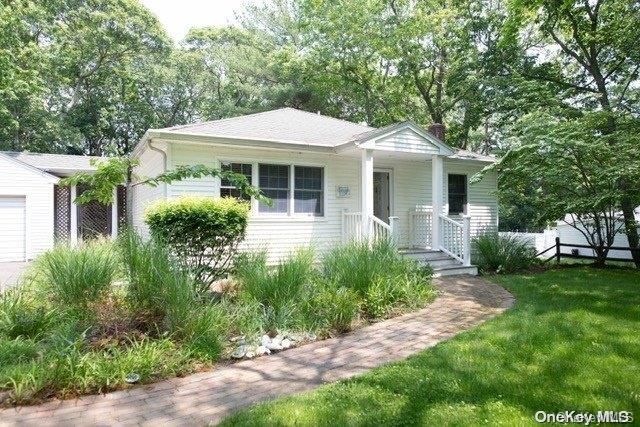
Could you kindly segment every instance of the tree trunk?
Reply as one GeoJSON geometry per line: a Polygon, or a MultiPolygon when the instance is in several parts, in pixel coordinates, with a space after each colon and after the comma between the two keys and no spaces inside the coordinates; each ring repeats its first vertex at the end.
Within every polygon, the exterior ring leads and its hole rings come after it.
{"type": "Polygon", "coordinates": [[[632,250],[631,251],[632,258],[636,268],[640,268],[640,238],[638,232],[638,226],[635,220],[634,207],[632,203],[628,200],[624,200],[622,204],[622,209],[624,217],[625,229],[629,246],[632,250]]]}

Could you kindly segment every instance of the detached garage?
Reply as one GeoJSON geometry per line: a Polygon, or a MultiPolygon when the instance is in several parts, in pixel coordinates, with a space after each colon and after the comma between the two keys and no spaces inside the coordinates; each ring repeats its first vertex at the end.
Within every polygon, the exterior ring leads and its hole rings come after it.
{"type": "Polygon", "coordinates": [[[83,189],[72,187],[58,187],[59,179],[81,171],[90,172],[95,169],[90,163],[91,156],[83,156],[36,153],[0,152],[0,262],[23,261],[32,259],[53,246],[55,241],[62,240],[76,241],[84,237],[92,237],[99,234],[110,235],[117,233],[118,223],[124,220],[124,191],[118,191],[115,205],[103,205],[96,202],[77,207],[72,201],[83,189]]]}

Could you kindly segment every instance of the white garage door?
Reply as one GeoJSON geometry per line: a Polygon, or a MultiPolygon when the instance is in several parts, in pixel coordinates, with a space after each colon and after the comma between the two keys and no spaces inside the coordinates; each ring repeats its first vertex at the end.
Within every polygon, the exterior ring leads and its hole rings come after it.
{"type": "Polygon", "coordinates": [[[25,233],[25,197],[7,197],[0,195],[0,262],[9,261],[25,261],[26,238],[25,233]]]}

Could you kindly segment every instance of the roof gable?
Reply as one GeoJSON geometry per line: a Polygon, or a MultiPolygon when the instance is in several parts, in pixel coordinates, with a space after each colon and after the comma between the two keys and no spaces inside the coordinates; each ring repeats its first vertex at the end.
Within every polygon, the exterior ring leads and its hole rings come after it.
{"type": "Polygon", "coordinates": [[[454,150],[445,144],[432,134],[411,121],[407,121],[364,133],[358,136],[354,141],[359,147],[379,150],[423,154],[436,154],[448,156],[453,154],[454,150]]]}

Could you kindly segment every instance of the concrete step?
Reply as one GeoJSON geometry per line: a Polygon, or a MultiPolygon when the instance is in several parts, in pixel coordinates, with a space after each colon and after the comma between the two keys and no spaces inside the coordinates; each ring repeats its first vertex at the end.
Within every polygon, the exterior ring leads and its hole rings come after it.
{"type": "Polygon", "coordinates": [[[477,267],[473,266],[465,266],[458,260],[440,251],[436,251],[425,249],[408,248],[406,249],[400,249],[399,252],[403,257],[415,260],[421,264],[426,264],[433,268],[435,277],[444,276],[463,274],[478,275],[477,267]]]}
{"type": "Polygon", "coordinates": [[[460,265],[458,266],[436,269],[434,269],[434,277],[439,277],[457,275],[478,275],[478,270],[476,266],[464,266],[460,265]]]}

